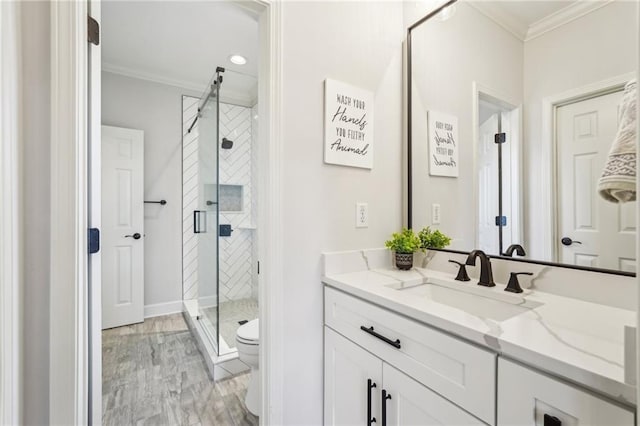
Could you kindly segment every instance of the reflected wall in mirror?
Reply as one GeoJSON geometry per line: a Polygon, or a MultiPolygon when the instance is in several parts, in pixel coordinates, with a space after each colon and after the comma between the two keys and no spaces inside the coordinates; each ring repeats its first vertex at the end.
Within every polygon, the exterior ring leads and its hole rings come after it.
{"type": "MultiPolygon", "coordinates": [[[[629,84],[625,98],[625,86],[636,78],[638,58],[638,3],[616,0],[607,2],[529,1],[461,1],[452,4],[409,29],[409,163],[409,225],[415,229],[430,226],[438,228],[453,238],[451,249],[467,251],[479,248],[493,255],[504,255],[511,244],[521,244],[528,259],[635,273],[635,220],[636,202],[618,203],[607,201],[599,194],[598,182],[609,159],[609,154],[629,104],[636,99],[635,85],[629,84]],[[458,177],[444,177],[430,174],[429,139],[429,113],[446,114],[458,118],[458,177]],[[440,206],[440,223],[433,223],[434,204],[440,206]]],[[[622,171],[621,186],[630,180],[622,171]]]]}

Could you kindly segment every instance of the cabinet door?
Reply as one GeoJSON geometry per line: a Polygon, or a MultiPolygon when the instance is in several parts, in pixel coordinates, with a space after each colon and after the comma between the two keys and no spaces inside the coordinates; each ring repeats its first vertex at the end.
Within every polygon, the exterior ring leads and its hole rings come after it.
{"type": "Polygon", "coordinates": [[[382,361],[357,345],[325,326],[324,409],[324,425],[347,426],[369,426],[368,412],[371,411],[371,417],[378,417],[380,402],[380,392],[382,385],[382,361]],[[369,388],[369,380],[371,385],[376,387],[369,388]]]}
{"type": "Polygon", "coordinates": [[[383,420],[379,425],[398,426],[416,426],[449,425],[463,426],[470,425],[485,425],[482,422],[403,373],[387,364],[383,364],[383,390],[389,397],[380,403],[385,405],[384,410],[381,409],[383,420]]]}
{"type": "Polygon", "coordinates": [[[498,368],[498,426],[588,426],[632,426],[634,422],[633,412],[595,396],[579,388],[565,383],[510,361],[500,358],[498,368]]]}

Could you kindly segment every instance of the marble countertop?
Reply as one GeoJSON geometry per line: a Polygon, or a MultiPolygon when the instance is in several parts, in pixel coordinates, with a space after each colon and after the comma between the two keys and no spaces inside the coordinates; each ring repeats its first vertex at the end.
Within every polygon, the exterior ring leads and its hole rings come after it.
{"type": "MultiPolygon", "coordinates": [[[[325,267],[324,284],[335,288],[480,345],[508,357],[582,385],[623,403],[635,406],[636,396],[635,386],[625,383],[625,326],[635,327],[637,314],[633,311],[533,290],[524,292],[524,303],[512,304],[458,291],[447,289],[439,292],[396,290],[397,287],[414,286],[425,282],[427,276],[453,278],[451,274],[419,268],[403,271],[388,267],[376,268],[367,266],[361,270],[343,272],[342,268],[325,267]]],[[[505,285],[499,285],[486,291],[502,291],[505,285]]],[[[460,286],[475,286],[477,280],[473,280],[460,286]]]]}

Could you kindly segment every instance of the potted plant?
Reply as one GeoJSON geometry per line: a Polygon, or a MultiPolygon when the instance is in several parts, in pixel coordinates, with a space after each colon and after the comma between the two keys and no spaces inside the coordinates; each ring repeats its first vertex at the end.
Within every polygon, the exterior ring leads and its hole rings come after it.
{"type": "Polygon", "coordinates": [[[423,251],[427,250],[423,263],[423,268],[435,256],[435,252],[431,251],[428,251],[430,249],[439,249],[447,247],[451,242],[451,238],[447,236],[439,230],[433,230],[429,227],[425,227],[417,234],[420,241],[420,247],[423,251]]]}
{"type": "Polygon", "coordinates": [[[420,240],[411,229],[404,228],[400,233],[393,233],[391,239],[385,242],[385,246],[395,253],[396,267],[402,270],[408,270],[412,268],[413,264],[413,254],[420,249],[420,240]]]}
{"type": "Polygon", "coordinates": [[[447,236],[437,229],[432,231],[430,227],[425,227],[419,232],[418,237],[420,241],[420,248],[423,249],[437,248],[439,249],[444,248],[451,243],[451,238],[447,236]]]}

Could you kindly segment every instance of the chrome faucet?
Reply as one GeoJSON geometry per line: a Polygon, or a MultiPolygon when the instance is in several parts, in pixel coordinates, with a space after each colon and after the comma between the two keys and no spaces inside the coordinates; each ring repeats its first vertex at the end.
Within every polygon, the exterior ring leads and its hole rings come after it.
{"type": "Polygon", "coordinates": [[[489,256],[488,256],[481,250],[477,249],[470,252],[468,256],[466,261],[466,265],[474,266],[476,262],[476,258],[479,257],[481,270],[478,285],[489,287],[495,286],[493,278],[491,265],[489,256]]]}

